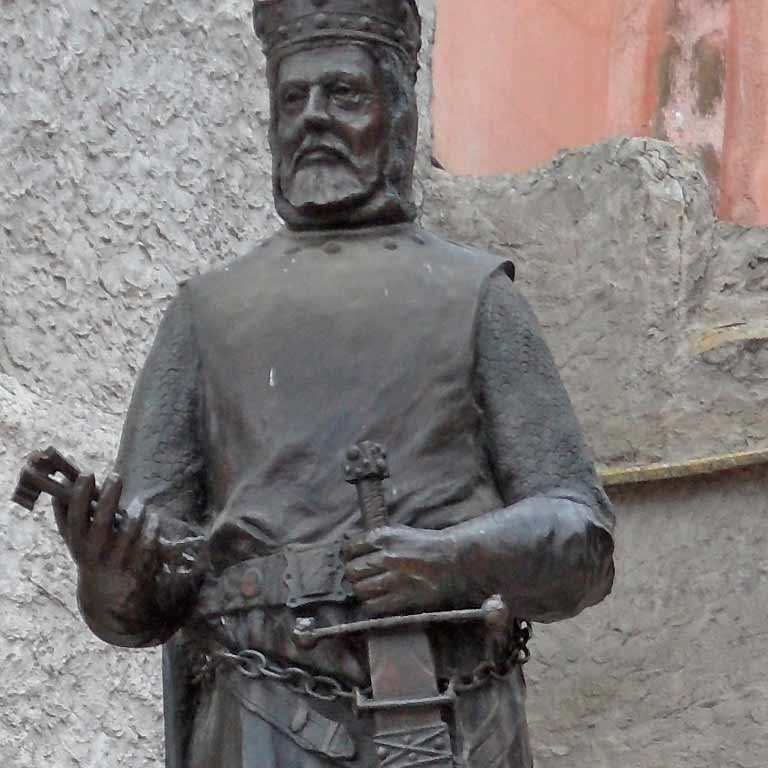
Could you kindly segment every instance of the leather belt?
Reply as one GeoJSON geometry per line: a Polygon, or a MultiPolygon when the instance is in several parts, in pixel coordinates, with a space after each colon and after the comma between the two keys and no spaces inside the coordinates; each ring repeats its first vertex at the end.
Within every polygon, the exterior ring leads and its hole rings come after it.
{"type": "Polygon", "coordinates": [[[197,607],[202,615],[208,617],[245,610],[255,607],[282,606],[296,608],[315,603],[342,603],[353,597],[353,591],[344,578],[344,565],[341,555],[341,541],[326,544],[290,545],[273,554],[249,559],[229,567],[218,576],[210,576],[202,586],[197,607]]]}

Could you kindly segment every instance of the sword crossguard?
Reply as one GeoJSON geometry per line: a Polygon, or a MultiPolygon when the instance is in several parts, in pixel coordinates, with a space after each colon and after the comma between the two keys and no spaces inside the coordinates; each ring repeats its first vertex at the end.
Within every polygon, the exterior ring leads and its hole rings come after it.
{"type": "Polygon", "coordinates": [[[308,617],[299,618],[295,623],[293,633],[293,640],[297,647],[307,650],[315,648],[320,641],[354,634],[406,628],[423,627],[438,624],[455,624],[471,622],[484,622],[492,635],[506,634],[509,630],[511,620],[509,609],[498,594],[486,599],[481,608],[402,615],[370,619],[331,626],[319,627],[314,618],[308,617]]]}

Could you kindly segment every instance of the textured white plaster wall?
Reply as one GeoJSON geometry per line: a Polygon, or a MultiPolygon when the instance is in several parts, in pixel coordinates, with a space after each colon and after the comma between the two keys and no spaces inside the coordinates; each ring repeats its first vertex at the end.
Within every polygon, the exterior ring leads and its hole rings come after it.
{"type": "MultiPolygon", "coordinates": [[[[249,29],[249,0],[93,0],[5,1],[0,4],[0,412],[0,499],[7,499],[25,453],[52,442],[103,474],[112,460],[128,396],[163,308],[180,279],[237,257],[279,224],[272,211],[266,136],[268,116],[262,57],[249,29]]],[[[762,340],[737,341],[701,356],[690,342],[702,329],[765,318],[768,283],[765,230],[742,230],[715,222],[705,183],[694,164],[661,142],[614,142],[562,156],[550,167],[519,177],[478,180],[453,178],[430,166],[428,57],[435,2],[425,0],[425,68],[420,85],[422,135],[416,188],[426,225],[512,257],[546,328],[590,439],[600,459],[616,463],[676,458],[766,445],[764,416],[768,386],[768,354],[762,340]]],[[[701,518],[705,540],[694,537],[700,522],[681,506],[687,495],[633,497],[621,535],[620,580],[610,602],[574,622],[540,630],[530,671],[533,734],[541,766],[756,766],[766,698],[760,685],[732,687],[731,639],[765,632],[759,609],[734,614],[722,632],[700,622],[702,602],[727,606],[752,583],[758,607],[765,573],[759,497],[731,475],[727,494],[701,518]],[[670,657],[653,622],[663,619],[686,635],[701,625],[708,651],[681,640],[670,657]],[[675,592],[699,573],[706,562],[706,589],[675,592]],[[688,692],[705,683],[723,696],[691,698],[688,692]],[[750,576],[735,584],[728,576],[736,567],[750,576]],[[712,711],[730,711],[730,719],[706,720],[712,711]],[[681,747],[688,740],[701,742],[694,752],[681,747]],[[737,537],[724,526],[737,519],[737,537]]],[[[15,768],[103,768],[159,766],[162,752],[158,653],[115,651],[90,636],[76,612],[73,569],[57,538],[47,505],[33,515],[0,500],[0,761],[15,768]]],[[[750,674],[759,678],[760,643],[752,640],[750,674]]]]}

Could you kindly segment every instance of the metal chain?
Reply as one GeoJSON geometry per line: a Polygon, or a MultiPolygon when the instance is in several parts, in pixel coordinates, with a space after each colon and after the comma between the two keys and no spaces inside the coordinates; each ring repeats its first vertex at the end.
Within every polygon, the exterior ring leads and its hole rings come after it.
{"type": "Polygon", "coordinates": [[[518,662],[523,665],[529,661],[531,656],[531,652],[528,645],[533,636],[533,626],[529,621],[521,619],[515,619],[514,621],[512,637],[513,643],[517,648],[519,652],[518,662]]]}
{"type": "Polygon", "coordinates": [[[515,667],[527,664],[532,655],[528,647],[528,642],[533,635],[533,630],[529,622],[516,619],[512,632],[512,648],[509,654],[499,663],[495,664],[487,659],[480,662],[472,671],[472,675],[457,675],[446,681],[446,685],[451,684],[455,693],[468,693],[486,685],[493,680],[503,680],[515,667]]]}
{"type": "MultiPolygon", "coordinates": [[[[259,650],[249,649],[236,654],[222,650],[214,654],[216,658],[232,663],[241,675],[250,679],[266,679],[282,683],[294,693],[327,702],[340,700],[355,701],[357,691],[331,676],[314,674],[303,668],[291,666],[283,666],[259,650]]],[[[529,622],[516,619],[512,633],[512,651],[500,665],[487,660],[480,662],[470,675],[440,679],[442,693],[452,685],[454,691],[459,694],[476,690],[488,684],[493,680],[505,678],[516,665],[523,665],[531,658],[527,645],[532,636],[532,628],[529,622]]],[[[361,694],[370,695],[371,691],[358,689],[361,694]]]]}
{"type": "Polygon", "coordinates": [[[266,679],[282,683],[295,693],[323,701],[355,700],[355,690],[348,687],[333,677],[314,674],[300,667],[284,666],[268,658],[263,652],[253,649],[248,649],[236,654],[223,651],[217,653],[216,657],[234,664],[240,674],[249,679],[266,679]]]}
{"type": "Polygon", "coordinates": [[[516,619],[511,634],[512,650],[500,663],[495,664],[489,660],[484,660],[477,665],[470,675],[462,676],[455,676],[449,680],[444,681],[445,685],[452,684],[454,691],[458,694],[471,692],[483,687],[493,680],[504,679],[512,670],[516,666],[525,665],[529,660],[531,655],[528,644],[532,636],[532,626],[528,621],[516,619]]]}

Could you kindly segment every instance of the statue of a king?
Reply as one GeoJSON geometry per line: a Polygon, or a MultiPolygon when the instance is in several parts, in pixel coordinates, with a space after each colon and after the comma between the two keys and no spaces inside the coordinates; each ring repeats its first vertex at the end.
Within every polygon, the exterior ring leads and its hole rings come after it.
{"type": "Polygon", "coordinates": [[[79,604],[90,629],[107,642],[131,648],[163,644],[167,766],[171,768],[283,768],[444,766],[530,768],[532,761],[524,712],[525,621],[551,622],[573,616],[607,596],[613,581],[613,513],[598,480],[569,400],[532,311],[513,284],[514,266],[495,255],[446,240],[417,226],[411,191],[417,129],[415,82],[422,24],[414,0],[256,0],[253,25],[266,50],[270,96],[274,199],[285,226],[237,262],[186,282],[167,310],[132,397],[114,473],[97,492],[92,475],[76,477],[68,500],[54,503],[58,525],[78,567],[79,604]],[[344,464],[358,482],[358,495],[343,479],[344,464]]]}

